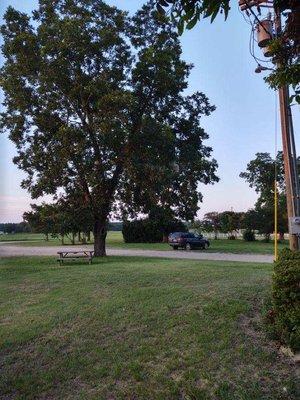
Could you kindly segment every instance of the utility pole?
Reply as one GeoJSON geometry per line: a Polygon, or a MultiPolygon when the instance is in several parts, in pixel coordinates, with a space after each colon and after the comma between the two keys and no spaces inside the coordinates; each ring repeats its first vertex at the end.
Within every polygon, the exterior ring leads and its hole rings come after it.
{"type": "MultiPolygon", "coordinates": [[[[279,88],[279,99],[281,122],[282,143],[283,149],[284,168],[285,180],[286,192],[286,196],[288,219],[289,221],[296,216],[295,209],[295,201],[296,197],[294,184],[293,179],[293,172],[292,163],[293,163],[291,151],[290,128],[288,109],[288,88],[285,86],[279,88]]],[[[299,249],[298,242],[298,238],[296,235],[289,233],[289,237],[290,249],[294,251],[299,249]]]]}
{"type": "MultiPolygon", "coordinates": [[[[289,100],[289,87],[285,85],[278,89],[280,112],[281,126],[283,153],[286,192],[287,210],[289,225],[289,237],[290,249],[294,251],[299,250],[300,246],[300,237],[298,232],[300,232],[300,199],[299,178],[297,164],[297,160],[294,137],[292,115],[289,100]]],[[[269,18],[262,21],[261,22],[251,9],[256,6],[260,14],[260,10],[263,6],[268,9],[274,9],[274,25],[276,37],[280,37],[282,33],[281,13],[279,8],[273,7],[273,0],[239,0],[241,11],[245,11],[252,14],[256,20],[258,32],[261,36],[261,43],[260,47],[264,48],[264,54],[268,58],[268,43],[272,38],[272,23],[269,18]]],[[[262,67],[259,63],[256,72],[270,69],[271,68],[262,67]]],[[[277,67],[281,67],[280,62],[277,62],[277,67]]]]}
{"type": "MultiPolygon", "coordinates": [[[[289,224],[290,226],[290,221],[297,216],[298,208],[298,179],[299,181],[296,160],[295,149],[292,148],[293,146],[294,137],[292,127],[292,116],[290,111],[289,98],[289,89],[287,85],[285,85],[279,88],[279,100],[281,123],[282,142],[283,150],[284,168],[286,192],[287,210],[289,224]]],[[[274,20],[276,36],[279,37],[282,32],[281,14],[278,8],[274,10],[275,12],[275,20],[274,20]]],[[[289,243],[291,250],[295,251],[299,249],[299,241],[297,235],[291,234],[289,225],[289,243]]]]}

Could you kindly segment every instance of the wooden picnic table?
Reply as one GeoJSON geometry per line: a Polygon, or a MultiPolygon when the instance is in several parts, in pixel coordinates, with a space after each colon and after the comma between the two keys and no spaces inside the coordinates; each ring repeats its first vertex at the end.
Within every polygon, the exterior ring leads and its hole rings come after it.
{"type": "Polygon", "coordinates": [[[61,266],[65,260],[76,259],[81,259],[79,258],[88,259],[90,265],[92,262],[92,260],[94,255],[94,251],[85,250],[83,251],[61,251],[56,253],[60,256],[59,257],[57,260],[60,264],[61,266]]]}

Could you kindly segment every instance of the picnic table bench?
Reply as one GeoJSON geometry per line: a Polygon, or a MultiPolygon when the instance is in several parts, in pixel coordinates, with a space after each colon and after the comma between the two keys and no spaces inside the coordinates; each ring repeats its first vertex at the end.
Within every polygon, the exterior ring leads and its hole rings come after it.
{"type": "Polygon", "coordinates": [[[69,260],[73,259],[73,260],[82,258],[88,260],[89,264],[91,264],[93,259],[94,251],[89,251],[86,250],[82,251],[61,251],[56,253],[60,256],[59,257],[57,260],[60,264],[61,266],[65,260],[69,260]]]}

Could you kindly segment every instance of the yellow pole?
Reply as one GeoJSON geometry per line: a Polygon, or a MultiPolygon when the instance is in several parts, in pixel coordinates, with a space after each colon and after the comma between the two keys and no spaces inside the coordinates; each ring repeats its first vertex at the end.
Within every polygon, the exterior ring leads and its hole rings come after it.
{"type": "Polygon", "coordinates": [[[278,257],[278,243],[277,239],[278,233],[278,207],[277,188],[277,182],[275,178],[274,185],[274,261],[277,261],[278,257]]]}

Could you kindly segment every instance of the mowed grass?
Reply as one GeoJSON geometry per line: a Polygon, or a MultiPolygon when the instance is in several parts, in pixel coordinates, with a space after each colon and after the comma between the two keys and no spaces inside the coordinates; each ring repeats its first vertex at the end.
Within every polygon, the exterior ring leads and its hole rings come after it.
{"type": "MultiPolygon", "coordinates": [[[[265,243],[260,240],[253,242],[246,242],[240,239],[234,240],[221,239],[217,240],[210,240],[211,245],[207,252],[238,253],[250,253],[269,254],[273,254],[274,250],[274,242],[265,243]]],[[[161,250],[166,251],[173,251],[169,245],[165,243],[124,243],[123,237],[121,232],[109,231],[107,237],[107,246],[110,247],[129,249],[161,250]]],[[[61,245],[61,241],[58,239],[50,238],[49,241],[45,241],[45,237],[40,234],[16,234],[12,235],[0,235],[0,242],[9,241],[14,241],[16,245],[29,246],[57,246],[61,245]]],[[[287,241],[282,241],[278,246],[280,251],[281,250],[289,245],[287,241]]],[[[66,237],[65,242],[66,245],[70,246],[70,241],[66,237]]],[[[83,245],[77,242],[76,245],[83,245]]]]}
{"type": "Polygon", "coordinates": [[[264,333],[260,312],[270,294],[271,265],[189,261],[158,259],[109,257],[91,264],[68,262],[60,268],[53,257],[27,258],[2,258],[0,269],[0,333],[1,351],[0,399],[130,399],[239,400],[296,399],[298,382],[294,365],[285,357],[279,354],[274,343],[269,342],[264,333]]]}
{"type": "Polygon", "coordinates": [[[16,233],[14,234],[1,234],[0,237],[0,242],[19,241],[38,241],[40,242],[45,241],[45,237],[43,234],[37,233],[16,233]]]}

